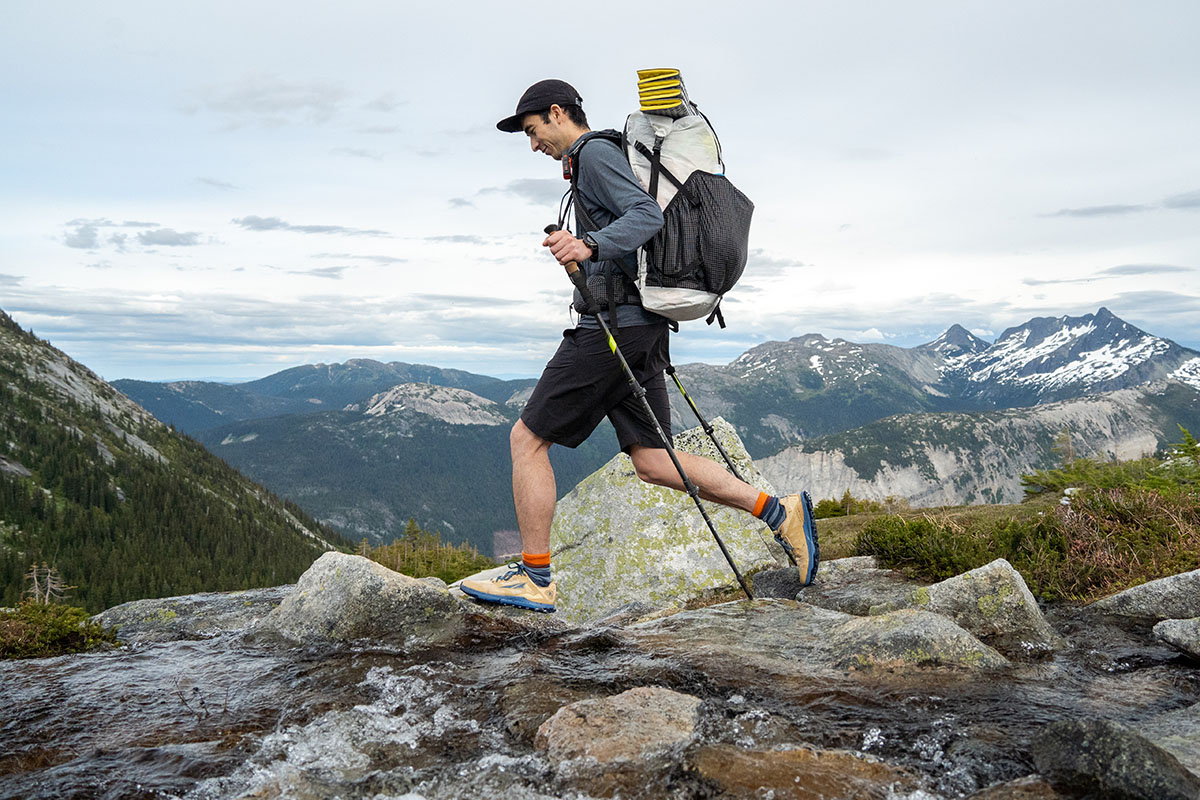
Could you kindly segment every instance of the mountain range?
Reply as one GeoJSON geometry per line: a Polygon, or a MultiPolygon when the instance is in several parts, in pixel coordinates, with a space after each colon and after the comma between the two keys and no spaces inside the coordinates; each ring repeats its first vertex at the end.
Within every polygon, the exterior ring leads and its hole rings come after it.
{"type": "Polygon", "coordinates": [[[95,611],[132,599],[274,585],[293,581],[323,552],[350,544],[288,500],[284,500],[230,468],[195,441],[175,432],[67,355],[24,330],[0,310],[0,606],[16,605],[33,569],[53,571],[70,590],[67,600],[95,611]]]}
{"type": "MultiPolygon", "coordinates": [[[[1177,424],[1200,428],[1200,353],[1140,330],[1103,308],[1081,317],[1039,317],[1005,331],[991,344],[956,324],[932,342],[911,348],[829,339],[817,333],[758,345],[726,365],[688,364],[677,367],[684,386],[708,418],[723,416],[733,424],[768,476],[781,488],[807,487],[817,496],[838,496],[847,489],[867,496],[906,495],[915,504],[1012,501],[1019,498],[1019,474],[1051,464],[1053,439],[1066,428],[1076,439],[1078,452],[1105,457],[1139,455],[1178,438],[1177,424]]],[[[515,526],[508,489],[507,429],[519,413],[533,381],[507,381],[432,367],[357,359],[344,364],[304,366],[235,386],[194,382],[167,384],[121,381],[114,384],[165,421],[192,433],[220,457],[354,537],[388,541],[411,515],[424,527],[467,539],[486,551],[493,531],[515,526]]],[[[606,425],[579,450],[552,449],[562,495],[616,451],[611,429],[606,425]]],[[[673,423],[677,429],[696,424],[682,399],[673,395],[673,423]]]]}

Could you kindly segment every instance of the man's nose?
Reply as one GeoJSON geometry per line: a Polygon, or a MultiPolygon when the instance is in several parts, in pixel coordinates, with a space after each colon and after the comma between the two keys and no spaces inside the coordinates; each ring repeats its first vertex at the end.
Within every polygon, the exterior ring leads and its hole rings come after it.
{"type": "Polygon", "coordinates": [[[538,152],[539,144],[536,138],[531,138],[530,141],[531,150],[534,152],[538,152]]]}

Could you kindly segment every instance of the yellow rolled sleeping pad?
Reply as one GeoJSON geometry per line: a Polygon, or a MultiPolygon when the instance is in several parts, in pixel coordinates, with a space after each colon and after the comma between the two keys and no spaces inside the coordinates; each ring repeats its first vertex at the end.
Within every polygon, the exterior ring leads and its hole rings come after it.
{"type": "Polygon", "coordinates": [[[638,70],[638,83],[640,110],[647,113],[666,114],[670,116],[681,116],[691,113],[691,106],[679,69],[662,68],[638,70]]]}

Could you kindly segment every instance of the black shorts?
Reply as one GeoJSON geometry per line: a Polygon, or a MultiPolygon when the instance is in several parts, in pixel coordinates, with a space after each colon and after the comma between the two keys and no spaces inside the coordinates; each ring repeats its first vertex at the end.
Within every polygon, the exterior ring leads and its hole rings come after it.
{"type": "MultiPolygon", "coordinates": [[[[620,448],[625,451],[635,444],[656,448],[664,447],[618,360],[601,329],[576,328],[565,331],[562,343],[546,366],[521,415],[521,419],[534,434],[551,442],[573,448],[585,441],[604,417],[608,417],[616,431],[620,448]]],[[[663,371],[669,364],[669,326],[664,323],[620,327],[614,337],[639,383],[645,388],[650,405],[665,434],[670,437],[670,408],[663,371]]]]}

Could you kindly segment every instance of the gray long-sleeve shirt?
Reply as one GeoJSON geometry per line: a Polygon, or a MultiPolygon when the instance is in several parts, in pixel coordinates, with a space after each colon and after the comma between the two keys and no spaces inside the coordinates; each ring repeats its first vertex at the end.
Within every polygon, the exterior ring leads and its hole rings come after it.
{"type": "MultiPolygon", "coordinates": [[[[578,192],[577,200],[596,229],[587,227],[582,215],[576,209],[576,235],[580,237],[589,232],[597,244],[599,261],[585,261],[580,266],[588,276],[603,274],[605,260],[623,261],[636,274],[636,250],[659,231],[663,224],[663,217],[658,204],[641,186],[621,150],[610,141],[594,141],[580,156],[580,148],[597,132],[588,132],[579,138],[568,152],[575,160],[577,171],[576,187],[578,192]]],[[[664,321],[661,316],[644,310],[640,305],[618,305],[616,320],[618,327],[649,324],[664,321]]],[[[600,325],[592,316],[580,316],[579,326],[595,328],[600,325]]],[[[611,325],[608,312],[604,310],[603,318],[611,325]]],[[[582,301],[576,291],[576,301],[582,301]]]]}

